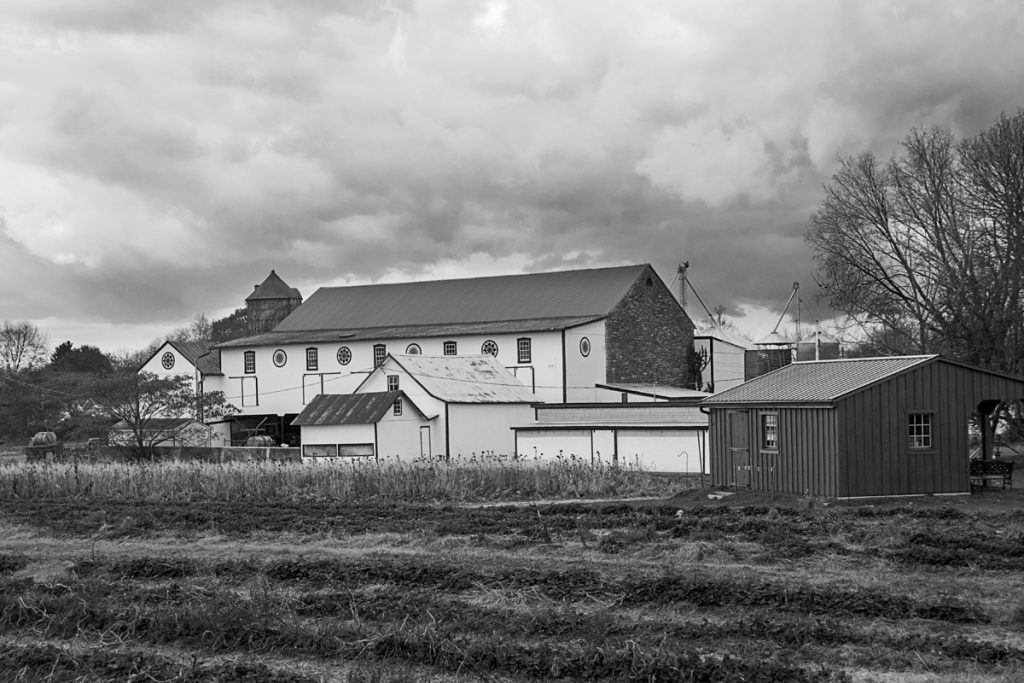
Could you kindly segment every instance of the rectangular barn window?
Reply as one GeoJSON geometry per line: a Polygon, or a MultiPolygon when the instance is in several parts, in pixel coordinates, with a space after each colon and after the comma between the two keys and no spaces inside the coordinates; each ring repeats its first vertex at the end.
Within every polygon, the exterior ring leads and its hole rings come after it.
{"type": "Polygon", "coordinates": [[[250,350],[244,352],[244,373],[249,374],[254,374],[256,370],[255,352],[250,350]]]}
{"type": "Polygon", "coordinates": [[[387,391],[395,391],[399,390],[399,375],[387,375],[387,391]]]}
{"type": "Polygon", "coordinates": [[[532,358],[531,339],[529,338],[519,338],[517,341],[517,351],[518,363],[523,364],[531,363],[532,358]]]}
{"type": "Polygon", "coordinates": [[[394,400],[393,409],[393,416],[401,416],[403,411],[403,403],[401,398],[394,400]]]}
{"type": "Polygon", "coordinates": [[[307,371],[314,371],[318,370],[318,349],[315,347],[310,347],[306,349],[306,367],[307,371]]]}
{"type": "Polygon", "coordinates": [[[338,453],[338,449],[337,444],[303,444],[302,451],[303,457],[337,457],[338,453]]]}
{"type": "Polygon", "coordinates": [[[931,413],[908,413],[908,431],[909,447],[913,449],[927,449],[933,447],[933,426],[931,413]]]}
{"type": "Polygon", "coordinates": [[[761,415],[761,444],[763,449],[770,450],[778,450],[778,415],[774,413],[770,413],[761,415]]]}
{"type": "Polygon", "coordinates": [[[374,367],[378,367],[382,365],[387,355],[386,345],[382,344],[377,344],[373,346],[374,367]]]}
{"type": "Polygon", "coordinates": [[[444,355],[448,356],[452,356],[457,355],[457,345],[456,341],[445,341],[443,344],[443,351],[444,355]]]}

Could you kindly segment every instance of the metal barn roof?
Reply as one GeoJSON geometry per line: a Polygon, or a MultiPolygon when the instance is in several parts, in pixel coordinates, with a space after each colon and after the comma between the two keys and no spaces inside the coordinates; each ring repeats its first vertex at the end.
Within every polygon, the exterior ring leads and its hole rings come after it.
{"type": "Polygon", "coordinates": [[[815,403],[830,402],[877,382],[940,358],[936,355],[911,356],[796,362],[705,399],[701,405],[747,403],[815,403]]]}
{"type": "Polygon", "coordinates": [[[321,288],[280,323],[274,330],[281,332],[317,330],[353,330],[394,326],[480,323],[498,321],[593,317],[607,316],[649,265],[632,265],[620,267],[502,276],[387,284],[321,288]]]}
{"type": "Polygon", "coordinates": [[[321,394],[312,399],[292,422],[292,426],[310,426],[374,424],[391,410],[396,400],[405,397],[403,391],[389,391],[358,394],[321,394]]]}
{"type": "Polygon", "coordinates": [[[449,403],[533,403],[537,401],[530,388],[526,387],[492,356],[449,356],[391,355],[390,359],[418,382],[431,396],[449,403]]]}

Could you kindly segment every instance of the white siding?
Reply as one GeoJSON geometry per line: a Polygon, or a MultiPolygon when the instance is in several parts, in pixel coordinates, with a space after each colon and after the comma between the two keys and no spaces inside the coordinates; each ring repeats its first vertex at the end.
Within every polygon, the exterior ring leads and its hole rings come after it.
{"type": "MultiPolygon", "coordinates": [[[[215,387],[208,381],[207,387],[221,389],[229,401],[239,408],[242,415],[298,413],[318,393],[337,394],[351,394],[374,368],[373,349],[375,344],[383,343],[389,353],[404,354],[411,343],[419,344],[423,355],[443,356],[443,341],[457,341],[459,355],[479,355],[484,342],[492,339],[498,346],[497,360],[529,387],[534,388],[538,401],[562,402],[562,354],[561,331],[552,332],[493,335],[471,335],[440,338],[411,338],[399,340],[359,341],[340,341],[329,344],[298,344],[229,348],[221,349],[221,367],[224,377],[215,387]],[[258,405],[248,399],[245,406],[240,405],[244,372],[244,353],[247,349],[256,353],[256,373],[248,376],[258,378],[258,405]],[[521,336],[531,339],[532,357],[529,364],[518,364],[517,341],[521,336]],[[319,362],[317,372],[306,371],[306,347],[317,347],[319,362]],[[275,367],[272,358],[274,351],[280,348],[288,355],[284,367],[275,367]],[[337,356],[340,347],[347,347],[351,353],[351,361],[346,365],[339,364],[337,356]]],[[[246,386],[247,396],[255,383],[250,379],[246,386]]],[[[154,361],[159,366],[159,356],[154,361]]]]}
{"type": "Polygon", "coordinates": [[[704,435],[695,431],[663,430],[623,430],[619,432],[619,466],[631,466],[659,472],[688,473],[701,473],[701,448],[705,449],[703,462],[705,475],[709,473],[704,435]]]}
{"type": "Polygon", "coordinates": [[[399,457],[405,460],[411,460],[420,456],[420,427],[430,427],[431,422],[421,417],[408,400],[403,400],[403,414],[395,417],[391,411],[380,419],[377,426],[378,444],[378,453],[381,458],[399,457]]]}
{"type": "Polygon", "coordinates": [[[540,431],[534,430],[518,430],[517,453],[519,457],[528,461],[549,462],[560,458],[567,459],[574,457],[592,464],[592,433],[590,429],[578,430],[540,431]]]}
{"type": "Polygon", "coordinates": [[[165,343],[144,366],[140,368],[140,372],[147,372],[162,377],[185,376],[192,379],[194,391],[197,377],[195,366],[169,343],[165,343]],[[163,357],[167,352],[174,357],[174,364],[170,370],[164,368],[162,362],[163,357]]]}
{"type": "MultiPolygon", "coordinates": [[[[598,390],[595,385],[606,381],[607,373],[606,336],[604,320],[565,330],[566,383],[567,402],[593,402],[607,400],[601,395],[608,392],[598,390]],[[583,356],[581,350],[581,342],[585,337],[590,344],[590,352],[588,356],[583,356]]],[[[562,402],[560,397],[557,402],[562,402]]]]}
{"type": "Polygon", "coordinates": [[[450,442],[449,455],[467,457],[491,452],[501,455],[510,455],[514,453],[515,445],[515,437],[511,427],[529,424],[533,421],[533,410],[529,404],[449,404],[448,426],[450,442]]]}

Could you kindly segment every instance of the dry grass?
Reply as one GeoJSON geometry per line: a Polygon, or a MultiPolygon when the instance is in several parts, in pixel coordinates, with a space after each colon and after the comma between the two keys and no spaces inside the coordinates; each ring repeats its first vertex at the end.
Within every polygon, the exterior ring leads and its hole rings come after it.
{"type": "Polygon", "coordinates": [[[670,495],[682,488],[696,485],[693,478],[667,477],[636,469],[587,464],[574,460],[545,463],[475,458],[448,462],[356,461],[345,463],[291,463],[259,462],[237,463],[165,462],[142,464],[114,463],[17,463],[0,465],[0,500],[65,498],[178,501],[327,500],[348,503],[385,500],[407,502],[472,502],[509,499],[580,498],[670,495]]]}

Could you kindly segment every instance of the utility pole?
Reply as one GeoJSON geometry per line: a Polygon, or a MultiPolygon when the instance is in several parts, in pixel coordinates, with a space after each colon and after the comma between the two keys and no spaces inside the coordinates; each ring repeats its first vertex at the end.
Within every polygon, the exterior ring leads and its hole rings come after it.
{"type": "Polygon", "coordinates": [[[689,266],[689,261],[683,261],[678,266],[679,294],[679,301],[681,306],[685,311],[687,303],[687,297],[686,293],[687,283],[687,273],[689,266]]]}

